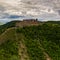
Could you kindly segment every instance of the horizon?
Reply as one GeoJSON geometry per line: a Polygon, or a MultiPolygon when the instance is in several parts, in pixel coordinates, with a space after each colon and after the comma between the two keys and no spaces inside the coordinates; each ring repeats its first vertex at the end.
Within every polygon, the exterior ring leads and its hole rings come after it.
{"type": "MultiPolygon", "coordinates": [[[[0,24],[1,25],[3,25],[9,23],[9,22],[18,21],[20,22],[21,21],[23,22],[25,20],[29,21],[27,20],[36,20],[36,19],[21,19],[23,20],[11,20],[7,22],[8,21],[3,21],[5,22],[1,21],[0,24]]],[[[59,20],[57,21],[58,20],[53,21],[55,20],[46,20],[42,21],[41,19],[41,21],[37,19],[39,22],[60,22],[59,20]]]]}

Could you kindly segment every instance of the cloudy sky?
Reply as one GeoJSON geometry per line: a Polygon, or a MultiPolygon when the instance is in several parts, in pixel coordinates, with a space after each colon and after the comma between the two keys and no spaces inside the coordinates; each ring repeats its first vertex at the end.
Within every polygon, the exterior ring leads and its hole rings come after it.
{"type": "Polygon", "coordinates": [[[8,21],[17,19],[30,18],[37,18],[42,21],[45,20],[59,20],[60,22],[60,0],[0,0],[0,21],[8,21]]]}

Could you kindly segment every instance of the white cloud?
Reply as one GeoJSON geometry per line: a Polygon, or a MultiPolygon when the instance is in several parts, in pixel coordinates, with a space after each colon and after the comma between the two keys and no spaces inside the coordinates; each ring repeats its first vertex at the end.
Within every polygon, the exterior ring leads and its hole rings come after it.
{"type": "Polygon", "coordinates": [[[28,17],[26,16],[32,16],[30,18],[34,17],[33,18],[35,17],[36,18],[40,17],[38,18],[45,19],[49,19],[47,20],[52,19],[60,19],[59,17],[60,13],[60,0],[1,0],[0,3],[0,19],[3,18],[1,19],[5,19],[5,16],[8,20],[8,16],[13,15],[24,16],[28,17]]]}

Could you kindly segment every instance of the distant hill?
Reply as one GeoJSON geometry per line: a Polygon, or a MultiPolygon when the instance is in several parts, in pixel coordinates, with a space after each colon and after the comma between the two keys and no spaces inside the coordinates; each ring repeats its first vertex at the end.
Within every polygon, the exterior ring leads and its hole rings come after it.
{"type": "Polygon", "coordinates": [[[0,22],[0,25],[2,25],[4,24],[0,22]]]}
{"type": "MultiPolygon", "coordinates": [[[[0,60],[60,60],[60,24],[58,23],[54,24],[56,23],[50,22],[39,22],[35,24],[34,22],[32,25],[32,21],[28,26],[24,24],[24,26],[22,23],[21,25],[21,21],[11,21],[13,22],[8,22],[8,23],[1,26],[0,27],[0,60]],[[15,24],[20,23],[19,25],[18,26],[15,24]],[[20,26],[22,25],[22,27],[20,26]],[[39,25],[36,25],[37,24],[39,25]]],[[[26,24],[26,21],[25,22],[26,24]]]]}
{"type": "Polygon", "coordinates": [[[45,22],[48,23],[59,24],[60,24],[60,21],[47,21],[49,22],[45,22]]]}

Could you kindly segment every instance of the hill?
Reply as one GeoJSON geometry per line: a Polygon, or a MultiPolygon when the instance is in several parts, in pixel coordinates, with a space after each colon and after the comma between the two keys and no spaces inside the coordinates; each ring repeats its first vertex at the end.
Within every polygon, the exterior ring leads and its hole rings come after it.
{"type": "Polygon", "coordinates": [[[3,25],[0,25],[0,35],[2,33],[7,29],[13,27],[15,27],[17,21],[13,21],[9,22],[3,25]]]}
{"type": "Polygon", "coordinates": [[[14,22],[10,22],[4,25],[2,25],[2,28],[0,25],[1,28],[0,29],[4,29],[2,30],[4,31],[0,30],[1,31],[2,31],[0,34],[0,60],[60,60],[60,24],[49,23],[45,23],[36,25],[26,26],[20,27],[20,25],[18,26],[16,26],[17,21],[12,21],[14,22]]]}
{"type": "Polygon", "coordinates": [[[49,22],[45,22],[48,23],[59,24],[60,24],[60,21],[47,21],[49,22]]]}
{"type": "Polygon", "coordinates": [[[3,25],[2,21],[1,23],[0,21],[0,25],[3,25]]]}

